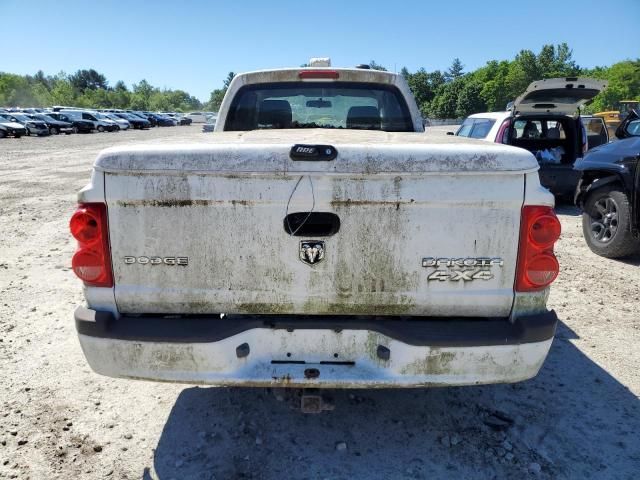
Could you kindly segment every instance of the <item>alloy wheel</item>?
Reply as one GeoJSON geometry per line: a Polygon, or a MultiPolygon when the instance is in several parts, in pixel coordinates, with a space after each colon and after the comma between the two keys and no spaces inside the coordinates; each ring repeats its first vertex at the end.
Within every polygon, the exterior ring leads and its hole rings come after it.
{"type": "Polygon", "coordinates": [[[594,210],[591,214],[591,233],[594,240],[603,243],[609,242],[615,236],[618,229],[618,213],[619,209],[617,204],[613,198],[606,196],[595,202],[594,206],[594,210]]]}

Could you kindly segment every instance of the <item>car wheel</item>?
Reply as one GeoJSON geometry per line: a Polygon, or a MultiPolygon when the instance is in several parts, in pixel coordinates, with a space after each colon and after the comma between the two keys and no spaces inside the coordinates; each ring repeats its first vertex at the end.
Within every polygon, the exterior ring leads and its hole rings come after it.
{"type": "Polygon", "coordinates": [[[584,212],[582,216],[583,233],[588,246],[594,253],[607,258],[618,258],[627,256],[640,251],[640,239],[634,237],[631,231],[631,211],[628,196],[620,187],[614,185],[597,189],[588,196],[584,205],[584,212]]]}
{"type": "Polygon", "coordinates": [[[97,131],[100,132],[104,132],[104,127],[101,125],[100,124],[97,128],[97,131]]]}
{"type": "Polygon", "coordinates": [[[5,138],[7,136],[6,131],[2,130],[0,130],[0,138],[5,138]]]}
{"type": "Polygon", "coordinates": [[[59,130],[55,127],[51,127],[50,130],[50,134],[54,135],[58,135],[59,134],[59,130]]]}

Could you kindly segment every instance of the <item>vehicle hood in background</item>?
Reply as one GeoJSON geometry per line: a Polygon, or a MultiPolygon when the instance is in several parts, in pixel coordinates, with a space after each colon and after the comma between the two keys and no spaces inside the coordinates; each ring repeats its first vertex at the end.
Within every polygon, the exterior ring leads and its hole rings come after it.
{"type": "Polygon", "coordinates": [[[576,162],[574,166],[575,170],[583,171],[585,170],[596,169],[606,164],[620,164],[620,168],[624,168],[625,159],[637,159],[640,155],[640,137],[633,137],[621,140],[602,145],[588,151],[584,158],[576,162]]]}

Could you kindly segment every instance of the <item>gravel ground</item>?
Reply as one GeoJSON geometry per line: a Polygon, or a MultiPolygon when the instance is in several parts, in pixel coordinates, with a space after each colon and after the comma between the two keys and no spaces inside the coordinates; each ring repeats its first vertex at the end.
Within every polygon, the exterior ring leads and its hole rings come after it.
{"type": "MultiPolygon", "coordinates": [[[[2,377],[0,393],[0,478],[164,479],[309,478],[315,479],[452,478],[638,478],[640,470],[640,257],[624,262],[598,258],[587,249],[581,234],[579,214],[570,206],[558,208],[564,231],[557,251],[563,270],[551,293],[550,306],[557,310],[562,321],[546,364],[537,378],[520,384],[440,389],[334,392],[335,411],[306,416],[293,409],[289,392],[256,389],[218,389],[111,379],[90,372],[75,336],[72,311],[82,300],[80,284],[68,267],[75,246],[66,229],[77,191],[88,181],[91,164],[100,149],[125,142],[196,141],[203,136],[197,126],[127,132],[36,138],[0,140],[0,354],[2,377]]],[[[451,129],[439,127],[431,135],[451,129]]]]}

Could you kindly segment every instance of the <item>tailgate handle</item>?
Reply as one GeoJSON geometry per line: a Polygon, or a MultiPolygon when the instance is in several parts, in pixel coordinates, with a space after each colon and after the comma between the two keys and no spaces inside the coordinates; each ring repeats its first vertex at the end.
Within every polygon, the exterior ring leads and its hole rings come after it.
{"type": "Polygon", "coordinates": [[[329,161],[334,160],[337,156],[337,150],[332,145],[317,145],[297,144],[292,146],[290,152],[290,158],[295,161],[329,161]]]}
{"type": "Polygon", "coordinates": [[[319,236],[324,237],[336,234],[340,228],[340,219],[336,214],[328,212],[296,212],[290,214],[285,217],[283,223],[285,232],[290,235],[297,236],[319,236]]]}

